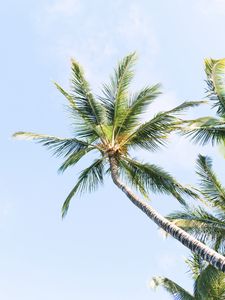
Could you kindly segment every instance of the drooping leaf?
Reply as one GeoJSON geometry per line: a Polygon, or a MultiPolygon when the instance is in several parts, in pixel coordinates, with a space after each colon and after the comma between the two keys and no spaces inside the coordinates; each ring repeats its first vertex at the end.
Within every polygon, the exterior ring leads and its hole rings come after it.
{"type": "MultiPolygon", "coordinates": [[[[17,132],[12,136],[15,138],[20,139],[31,140],[35,140],[43,145],[53,152],[54,155],[66,157],[72,153],[75,153],[90,146],[87,142],[79,140],[75,138],[61,138],[59,137],[40,134],[37,134],[29,132],[24,132],[20,131],[22,132],[17,132]]],[[[92,148],[94,148],[94,145],[92,145],[92,148]]]]}
{"type": "Polygon", "coordinates": [[[199,155],[197,161],[197,173],[200,178],[200,184],[201,192],[210,205],[211,205],[220,209],[224,211],[224,215],[225,213],[225,190],[215,174],[212,169],[212,159],[206,156],[199,155]]]}
{"type": "Polygon", "coordinates": [[[179,285],[173,281],[168,278],[159,276],[157,277],[153,277],[151,282],[151,286],[154,288],[161,286],[162,287],[174,297],[174,299],[179,300],[195,300],[195,298],[188,292],[179,285]]]}
{"type": "Polygon", "coordinates": [[[127,164],[127,168],[131,168],[130,169],[133,175],[135,181],[140,183],[140,185],[144,187],[146,191],[151,191],[157,193],[163,193],[167,194],[172,195],[181,203],[185,205],[186,203],[182,195],[189,196],[194,198],[199,197],[194,191],[187,187],[185,187],[178,183],[169,173],[165,171],[161,168],[155,165],[151,164],[144,163],[144,164],[132,159],[125,157],[123,164],[127,164]]]}
{"type": "Polygon", "coordinates": [[[191,136],[191,139],[195,142],[204,145],[211,141],[212,145],[216,144],[214,143],[219,143],[225,141],[225,120],[221,119],[217,119],[212,117],[202,117],[204,118],[200,118],[193,120],[186,121],[186,126],[182,128],[181,134],[188,135],[186,136],[191,136]]]}
{"type": "Polygon", "coordinates": [[[210,59],[205,59],[205,70],[207,77],[208,90],[207,93],[208,97],[213,101],[214,101],[214,105],[217,109],[217,111],[218,115],[223,116],[225,115],[225,59],[219,59],[217,60],[209,58],[210,59]]]}
{"type": "Polygon", "coordinates": [[[97,189],[98,185],[103,183],[104,167],[104,158],[100,158],[100,159],[95,160],[93,164],[92,164],[87,168],[82,171],[80,175],[76,184],[67,197],[62,207],[62,217],[65,217],[69,208],[69,207],[71,200],[75,194],[79,192],[80,193],[87,191],[92,192],[97,189]]]}

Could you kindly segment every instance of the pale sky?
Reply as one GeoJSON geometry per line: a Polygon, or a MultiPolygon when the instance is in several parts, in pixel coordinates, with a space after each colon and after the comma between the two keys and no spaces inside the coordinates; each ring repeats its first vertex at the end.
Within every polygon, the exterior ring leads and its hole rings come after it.
{"type": "MultiPolygon", "coordinates": [[[[157,275],[169,277],[191,291],[192,283],[183,258],[190,253],[175,240],[164,238],[154,224],[141,212],[114,186],[109,178],[104,186],[95,193],[74,198],[65,221],[61,220],[60,211],[63,201],[74,185],[78,173],[88,163],[84,159],[77,168],[71,169],[63,175],[56,174],[61,160],[52,157],[46,150],[32,142],[11,140],[12,133],[21,130],[69,137],[72,129],[64,107],[65,101],[52,84],[53,79],[65,87],[69,87],[70,67],[70,58],[74,57],[83,65],[94,92],[98,94],[102,83],[106,82],[118,60],[135,49],[139,56],[133,90],[149,84],[162,83],[164,95],[150,108],[149,116],[159,110],[166,109],[187,100],[199,100],[204,96],[205,78],[203,63],[205,57],[220,58],[225,57],[224,29],[225,25],[225,0],[157,0],[132,0],[96,1],[80,0],[28,0],[9,0],[1,3],[0,15],[1,49],[1,159],[0,240],[0,298],[6,300],[75,300],[141,300],[153,299],[168,300],[172,298],[161,288],[155,292],[148,287],[151,277],[157,275]]],[[[148,162],[156,163],[172,173],[182,183],[195,183],[194,162],[198,153],[207,154],[213,158],[216,171],[222,180],[224,173],[224,160],[215,147],[198,147],[181,137],[173,137],[170,146],[159,153],[135,153],[135,156],[148,162]]],[[[152,205],[164,215],[179,208],[178,202],[170,197],[152,195],[152,205]]],[[[208,108],[194,109],[189,117],[213,113],[208,108]]]]}

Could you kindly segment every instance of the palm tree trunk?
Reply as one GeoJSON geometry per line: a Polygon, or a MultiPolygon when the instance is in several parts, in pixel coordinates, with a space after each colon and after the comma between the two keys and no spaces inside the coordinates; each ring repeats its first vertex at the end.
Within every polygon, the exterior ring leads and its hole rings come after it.
{"type": "Polygon", "coordinates": [[[180,228],[162,216],[155,210],[136,195],[121,181],[119,177],[117,161],[114,156],[109,155],[109,159],[112,179],[116,186],[124,192],[134,205],[140,209],[153,221],[161,228],[172,236],[193,252],[199,255],[206,261],[213,266],[218,269],[225,273],[225,257],[208,247],[180,228]]]}

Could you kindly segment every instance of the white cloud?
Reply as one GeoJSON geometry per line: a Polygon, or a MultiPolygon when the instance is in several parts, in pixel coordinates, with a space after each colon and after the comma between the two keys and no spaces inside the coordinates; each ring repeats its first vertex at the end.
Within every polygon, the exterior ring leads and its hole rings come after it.
{"type": "Polygon", "coordinates": [[[78,12],[80,6],[80,2],[77,0],[58,0],[54,2],[53,3],[46,6],[46,12],[49,16],[49,14],[56,16],[62,15],[65,16],[72,16],[78,12]]]}
{"type": "Polygon", "coordinates": [[[131,4],[129,8],[128,9],[128,16],[126,19],[119,23],[118,31],[128,42],[132,41],[136,44],[136,48],[140,42],[142,48],[144,44],[144,47],[150,49],[152,53],[157,53],[159,49],[159,47],[157,39],[155,34],[152,28],[151,19],[150,21],[149,15],[146,15],[144,10],[139,6],[136,4],[131,4]]]}
{"type": "Polygon", "coordinates": [[[47,2],[36,12],[35,18],[34,16],[35,22],[35,26],[37,31],[40,36],[46,36],[46,37],[58,34],[60,39],[61,32],[61,28],[69,28],[71,25],[71,20],[79,13],[81,8],[81,4],[80,0],[57,0],[51,3],[47,2]]]}
{"type": "Polygon", "coordinates": [[[225,13],[225,0],[199,0],[195,2],[199,11],[203,14],[208,16],[212,16],[216,14],[220,15],[224,15],[225,13]]]}

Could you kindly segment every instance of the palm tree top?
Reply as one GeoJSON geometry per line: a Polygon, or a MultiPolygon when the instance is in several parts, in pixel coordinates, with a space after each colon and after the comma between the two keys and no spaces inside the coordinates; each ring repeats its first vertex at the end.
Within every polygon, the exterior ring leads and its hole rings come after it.
{"type": "Polygon", "coordinates": [[[207,144],[209,141],[213,144],[217,143],[222,143],[224,150],[225,134],[225,58],[219,59],[206,58],[204,61],[205,66],[206,80],[207,87],[206,90],[206,97],[208,98],[212,108],[216,108],[217,117],[208,116],[195,119],[196,120],[190,120],[186,122],[186,127],[182,129],[183,133],[191,137],[194,141],[203,145],[207,144]]]}
{"type": "Polygon", "coordinates": [[[225,253],[225,188],[222,184],[213,170],[212,165],[212,160],[209,156],[198,155],[196,172],[199,178],[199,186],[198,190],[204,202],[197,206],[191,207],[187,205],[185,206],[184,210],[171,213],[168,217],[169,219],[174,221],[178,226],[191,233],[196,237],[210,245],[223,254],[225,253]]]}
{"type": "Polygon", "coordinates": [[[225,274],[204,262],[198,255],[192,255],[192,257],[186,260],[190,270],[190,273],[194,281],[194,285],[193,294],[190,293],[181,286],[172,280],[168,278],[159,276],[153,277],[151,283],[151,287],[154,288],[161,286],[170,293],[173,297],[173,299],[187,300],[221,300],[225,298],[225,274]]]}
{"type": "Polygon", "coordinates": [[[129,87],[134,75],[134,67],[137,57],[136,53],[131,53],[121,60],[110,79],[109,83],[103,85],[101,97],[94,97],[89,84],[86,79],[82,68],[76,60],[71,61],[72,78],[70,92],[65,91],[59,84],[55,83],[56,87],[67,99],[68,107],[72,117],[74,126],[74,136],[70,138],[63,138],[59,137],[20,131],[15,133],[13,137],[36,140],[51,150],[56,155],[64,157],[64,161],[59,170],[63,172],[69,167],[76,165],[81,158],[91,151],[96,150],[99,154],[98,158],[88,167],[81,172],[77,182],[64,203],[62,210],[63,217],[66,213],[72,197],[78,192],[85,190],[93,191],[103,180],[104,174],[110,171],[109,158],[112,157],[117,161],[119,174],[125,178],[129,183],[145,196],[149,194],[149,189],[155,192],[160,192],[173,195],[181,202],[185,203],[183,196],[188,195],[192,197],[196,197],[195,193],[189,188],[182,186],[167,172],[153,164],[139,162],[130,156],[130,149],[142,149],[153,151],[165,145],[170,133],[176,129],[182,121],[177,115],[188,108],[196,106],[203,102],[197,101],[185,102],[171,110],[156,113],[152,119],[143,122],[143,115],[147,110],[149,106],[161,93],[159,84],[145,87],[133,95],[129,93],[129,87]]]}

